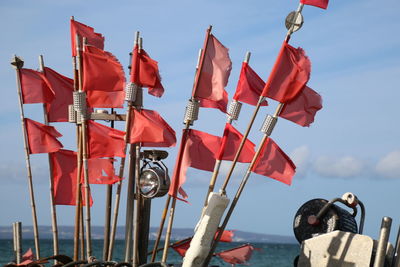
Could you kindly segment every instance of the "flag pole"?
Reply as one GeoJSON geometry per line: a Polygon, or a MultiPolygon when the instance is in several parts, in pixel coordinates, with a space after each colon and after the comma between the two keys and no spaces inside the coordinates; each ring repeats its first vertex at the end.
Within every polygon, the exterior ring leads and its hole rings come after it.
{"type": "MultiPolygon", "coordinates": [[[[129,145],[130,133],[130,125],[134,118],[131,118],[131,112],[132,108],[135,104],[136,98],[138,94],[142,93],[141,88],[132,83],[127,86],[126,96],[125,100],[127,101],[126,119],[125,128],[125,139],[124,154],[126,154],[128,143],[129,145]]],[[[118,183],[116,191],[115,202],[112,227],[111,229],[110,242],[107,261],[111,261],[112,258],[115,239],[119,209],[120,200],[121,196],[122,180],[121,179],[118,183]]],[[[124,173],[125,162],[126,156],[121,159],[118,177],[122,178],[124,173]]],[[[135,40],[139,38],[139,31],[136,34],[135,40]]]]}
{"type": "MultiPolygon", "coordinates": [[[[209,184],[208,192],[207,192],[203,208],[207,207],[209,195],[214,191],[215,185],[219,172],[221,165],[222,159],[217,159],[215,164],[213,173],[211,178],[209,184]]],[[[227,123],[232,125],[232,121],[238,119],[240,111],[241,103],[235,100],[232,100],[230,111],[228,114],[227,123]],[[239,108],[235,108],[236,105],[239,108]],[[234,111],[236,111],[235,114],[234,113],[233,115],[234,111]]],[[[223,153],[226,147],[226,142],[222,141],[221,144],[220,151],[219,155],[223,155],[223,153]]],[[[245,63],[249,63],[250,58],[251,54],[250,52],[246,52],[245,58],[243,62],[245,63]]],[[[204,208],[203,210],[204,213],[204,208]]]]}
{"type": "MultiPolygon", "coordinates": [[[[276,123],[279,115],[284,106],[284,103],[279,103],[277,107],[273,116],[268,116],[264,122],[263,129],[265,133],[253,158],[244,176],[226,215],[222,224],[218,230],[218,234],[213,243],[210,251],[207,258],[202,266],[207,266],[210,261],[213,254],[232,214],[234,209],[247,182],[252,170],[255,165],[259,155],[265,143],[268,139],[273,130],[276,123]]],[[[265,97],[260,96],[260,98],[257,104],[256,109],[246,131],[246,134],[243,136],[241,144],[236,154],[230,170],[225,180],[223,185],[220,190],[220,195],[226,195],[226,187],[232,174],[235,165],[242,149],[245,141],[251,128],[258,111],[261,104],[261,100],[265,97]]],[[[299,14],[301,14],[304,4],[300,3],[299,4],[298,8],[293,18],[291,27],[289,28],[285,38],[285,42],[288,42],[291,36],[294,31],[295,23],[299,14]]]]}
{"type": "MultiPolygon", "coordinates": [[[[198,87],[198,81],[199,81],[207,47],[208,41],[211,34],[212,26],[210,25],[206,32],[206,36],[203,47],[203,50],[198,61],[198,68],[196,68],[195,77],[192,91],[191,100],[192,104],[196,101],[195,97],[196,91],[198,87]]],[[[189,132],[190,127],[193,123],[194,119],[189,118],[185,118],[185,127],[183,132],[180,146],[176,164],[176,170],[173,171],[178,175],[180,174],[181,165],[182,163],[182,159],[184,152],[189,132]]],[[[176,203],[176,197],[173,197],[170,210],[170,214],[166,233],[164,249],[161,262],[166,262],[167,258],[168,250],[168,245],[170,242],[171,233],[175,211],[176,203]]],[[[175,183],[175,187],[172,193],[176,196],[178,189],[178,183],[175,183]]]]}
{"type": "MultiPolygon", "coordinates": [[[[57,217],[56,212],[56,208],[54,202],[54,185],[53,168],[53,164],[51,160],[50,154],[48,154],[49,170],[49,174],[50,196],[50,204],[51,212],[52,224],[53,246],[53,255],[59,255],[58,234],[57,217]]],[[[44,103],[43,102],[43,107],[44,121],[45,125],[49,125],[48,113],[47,110],[48,104],[44,103]]],[[[39,55],[39,62],[40,70],[46,77],[46,72],[45,72],[43,55],[39,55]]],[[[55,265],[57,263],[56,259],[55,261],[55,265]]]]}
{"type": "Polygon", "coordinates": [[[28,184],[30,197],[30,201],[32,216],[33,223],[34,241],[35,245],[36,259],[40,259],[40,253],[39,236],[37,220],[36,206],[35,202],[33,185],[31,168],[30,159],[30,154],[28,142],[28,136],[26,128],[24,112],[23,107],[22,88],[21,83],[20,69],[23,67],[24,61],[15,55],[11,63],[16,71],[16,76],[17,90],[19,103],[21,124],[23,133],[23,140],[25,153],[25,157],[27,172],[28,184]]]}

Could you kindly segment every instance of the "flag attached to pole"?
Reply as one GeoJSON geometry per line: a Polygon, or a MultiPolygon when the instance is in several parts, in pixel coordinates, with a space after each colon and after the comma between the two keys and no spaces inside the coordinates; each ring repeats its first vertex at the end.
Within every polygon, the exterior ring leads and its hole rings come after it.
{"type": "Polygon", "coordinates": [[[143,109],[139,111],[135,109],[131,109],[131,113],[134,118],[131,123],[130,130],[130,136],[129,143],[133,144],[136,143],[142,143],[142,147],[168,147],[175,146],[176,142],[176,136],[175,132],[161,116],[157,111],[143,109]]]}
{"type": "Polygon", "coordinates": [[[310,5],[324,9],[327,9],[329,1],[330,0],[300,0],[300,3],[307,5],[310,5]]]}
{"type": "Polygon", "coordinates": [[[228,50],[214,35],[210,34],[207,44],[206,50],[202,52],[205,54],[199,76],[198,84],[194,97],[200,99],[200,107],[215,108],[220,109],[221,111],[226,113],[228,100],[228,95],[224,88],[228,85],[228,81],[232,67],[232,63],[230,59],[228,50]]]}
{"type": "Polygon", "coordinates": [[[95,159],[90,159],[88,160],[89,172],[89,183],[92,184],[113,184],[121,180],[115,173],[113,164],[114,160],[109,158],[93,158],[95,159]]]}
{"type": "Polygon", "coordinates": [[[40,72],[31,69],[27,69],[21,68],[19,74],[20,72],[20,76],[23,104],[44,103],[50,103],[53,101],[55,93],[51,88],[50,84],[46,77],[40,72]]]}
{"type": "Polygon", "coordinates": [[[299,94],[309,80],[311,69],[311,62],[305,54],[304,50],[300,48],[295,48],[291,46],[286,42],[284,42],[279,53],[277,60],[267,81],[263,90],[262,95],[273,99],[282,103],[287,103],[299,94]]]}
{"type": "Polygon", "coordinates": [[[62,75],[50,68],[44,67],[44,72],[54,94],[54,98],[51,103],[46,106],[48,117],[48,122],[68,122],[68,106],[73,104],[73,100],[72,93],[74,89],[73,80],[67,77],[62,75]]]}
{"type": "MultiPolygon", "coordinates": [[[[50,158],[52,162],[53,170],[52,176],[54,180],[54,205],[69,205],[76,206],[77,171],[77,157],[76,152],[69,150],[62,149],[57,152],[50,154],[50,158]]],[[[92,197],[90,198],[90,207],[93,203],[92,197]]],[[[82,196],[84,200],[85,195],[82,189],[82,196]]],[[[82,201],[82,204],[85,205],[85,201],[82,201]]]]}
{"type": "Polygon", "coordinates": [[[134,83],[139,86],[148,88],[148,93],[153,96],[160,97],[163,95],[164,91],[163,85],[161,83],[161,78],[158,67],[158,62],[154,60],[148,55],[144,49],[138,49],[137,44],[133,51],[132,61],[131,63],[132,69],[130,77],[130,81],[134,83]]]}
{"type": "Polygon", "coordinates": [[[281,149],[271,138],[268,138],[264,144],[262,148],[259,156],[252,170],[252,172],[265,176],[272,178],[286,184],[290,185],[295,172],[296,167],[292,161],[281,149]]]}
{"type": "Polygon", "coordinates": [[[64,146],[56,139],[62,136],[53,126],[49,126],[27,118],[24,119],[26,128],[29,146],[29,154],[48,153],[55,152],[61,149],[64,146]]]}
{"type": "Polygon", "coordinates": [[[85,37],[88,45],[90,45],[98,48],[102,50],[104,49],[104,37],[99,33],[94,32],[94,28],[91,27],[74,20],[71,19],[70,24],[71,44],[72,52],[72,56],[77,56],[76,51],[76,35],[79,35],[82,39],[85,37]]]}
{"type": "Polygon", "coordinates": [[[285,105],[279,115],[281,117],[291,121],[302,126],[310,126],[310,124],[314,122],[314,118],[317,111],[319,111],[322,107],[322,99],[320,95],[309,87],[305,86],[301,93],[296,97],[285,105]]]}
{"type": "Polygon", "coordinates": [[[249,259],[250,261],[250,259],[255,248],[249,244],[245,244],[245,245],[231,249],[220,252],[215,254],[215,255],[219,257],[224,261],[233,265],[238,264],[246,264],[249,259]]]}
{"type": "MultiPolygon", "coordinates": [[[[243,61],[241,71],[236,90],[235,94],[233,97],[234,100],[249,104],[255,106],[257,105],[260,96],[265,85],[265,83],[258,75],[249,65],[249,64],[243,61]]],[[[268,105],[267,101],[263,101],[260,106],[266,106],[268,105]]]]}

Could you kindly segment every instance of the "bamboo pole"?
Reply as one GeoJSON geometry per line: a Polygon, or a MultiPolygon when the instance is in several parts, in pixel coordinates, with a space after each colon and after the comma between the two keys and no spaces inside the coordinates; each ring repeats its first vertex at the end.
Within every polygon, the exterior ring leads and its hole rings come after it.
{"type": "Polygon", "coordinates": [[[21,263],[22,255],[22,235],[21,237],[22,230],[22,226],[21,222],[17,222],[13,223],[13,237],[14,251],[16,259],[16,263],[19,264],[21,263]]]}
{"type": "Polygon", "coordinates": [[[161,220],[157,235],[153,249],[150,262],[154,262],[156,257],[157,252],[159,251],[158,247],[159,243],[163,230],[170,202],[171,198],[171,195],[168,194],[161,218],[161,220]]]}
{"type": "Polygon", "coordinates": [[[136,203],[134,221],[134,226],[133,247],[133,262],[132,266],[135,267],[139,266],[139,236],[141,215],[141,207],[142,197],[139,190],[140,162],[140,144],[135,144],[134,147],[135,155],[134,159],[135,165],[135,169],[134,167],[135,172],[134,176],[135,180],[135,197],[136,203]]]}
{"type": "MultiPolygon", "coordinates": [[[[58,232],[57,219],[56,208],[54,202],[54,187],[53,166],[53,162],[52,162],[50,154],[48,154],[49,171],[49,175],[50,197],[50,202],[51,216],[52,226],[53,248],[53,255],[59,255],[58,232]]],[[[44,121],[45,125],[49,125],[47,109],[48,104],[44,103],[43,102],[43,107],[44,121]]],[[[40,70],[46,77],[46,72],[45,72],[43,55],[39,55],[39,62],[40,70]]],[[[55,259],[54,264],[57,264],[57,261],[55,259]]]]}
{"type": "Polygon", "coordinates": [[[127,195],[126,215],[125,232],[125,262],[130,262],[132,259],[132,254],[133,222],[134,197],[134,191],[136,186],[135,183],[135,173],[134,175],[136,158],[135,149],[135,145],[132,144],[130,147],[129,158],[129,167],[127,195]]]}
{"type": "MultiPolygon", "coordinates": [[[[192,92],[191,100],[195,102],[195,96],[198,85],[198,81],[200,80],[201,72],[207,48],[208,41],[211,34],[212,26],[210,25],[207,30],[202,52],[198,61],[197,67],[196,69],[194,82],[192,92]]],[[[170,214],[166,233],[164,249],[161,262],[166,262],[167,258],[168,250],[168,245],[170,242],[171,233],[175,211],[176,203],[176,199],[177,198],[173,197],[170,210],[170,214]]],[[[183,133],[179,151],[177,158],[176,170],[173,171],[179,174],[181,166],[183,154],[184,152],[191,123],[191,121],[187,121],[185,125],[184,131],[183,133]]],[[[176,182],[174,190],[174,194],[177,194],[178,185],[176,182]]]]}
{"type": "Polygon", "coordinates": [[[35,202],[32,177],[30,158],[30,154],[28,142],[28,137],[25,123],[25,119],[23,107],[22,89],[21,84],[20,74],[20,70],[23,66],[24,61],[23,61],[15,55],[11,63],[14,67],[16,71],[16,76],[17,90],[19,103],[21,124],[23,133],[23,140],[25,155],[26,167],[27,171],[28,185],[30,197],[30,201],[32,216],[33,223],[34,241],[35,245],[36,259],[40,259],[40,253],[39,236],[37,220],[36,206],[35,202]]]}

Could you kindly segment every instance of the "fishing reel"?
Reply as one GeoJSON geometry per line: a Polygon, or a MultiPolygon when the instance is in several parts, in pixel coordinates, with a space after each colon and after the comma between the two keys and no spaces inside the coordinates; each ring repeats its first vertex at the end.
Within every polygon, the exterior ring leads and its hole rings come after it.
{"type": "Polygon", "coordinates": [[[365,209],[363,204],[353,193],[346,193],[340,198],[335,198],[329,201],[322,199],[312,199],[302,205],[296,213],[293,224],[294,233],[297,240],[301,243],[305,240],[319,235],[332,232],[338,230],[346,232],[362,234],[365,215],[365,209]],[[361,209],[360,225],[358,228],[355,218],[357,214],[357,206],[361,209]],[[353,214],[335,204],[335,203],[339,202],[353,210],[353,214]]]}
{"type": "Polygon", "coordinates": [[[139,190],[142,196],[149,199],[164,196],[168,192],[170,184],[170,179],[168,175],[168,169],[164,163],[160,160],[167,158],[168,152],[160,150],[144,150],[141,154],[143,165],[140,171],[139,184],[139,190]]]}

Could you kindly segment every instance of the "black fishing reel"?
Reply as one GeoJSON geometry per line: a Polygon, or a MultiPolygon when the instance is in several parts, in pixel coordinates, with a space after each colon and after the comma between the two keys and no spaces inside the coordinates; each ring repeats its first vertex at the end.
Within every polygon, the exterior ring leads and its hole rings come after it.
{"type": "Polygon", "coordinates": [[[330,201],[323,199],[312,199],[302,205],[296,213],[293,224],[294,233],[296,238],[300,244],[305,240],[316,236],[337,230],[354,233],[362,234],[365,216],[365,209],[363,204],[353,193],[346,193],[340,198],[335,198],[330,201]],[[360,225],[358,228],[355,218],[357,214],[357,206],[361,208],[360,225]],[[335,204],[337,201],[354,210],[352,214],[348,211],[335,204]]]}

